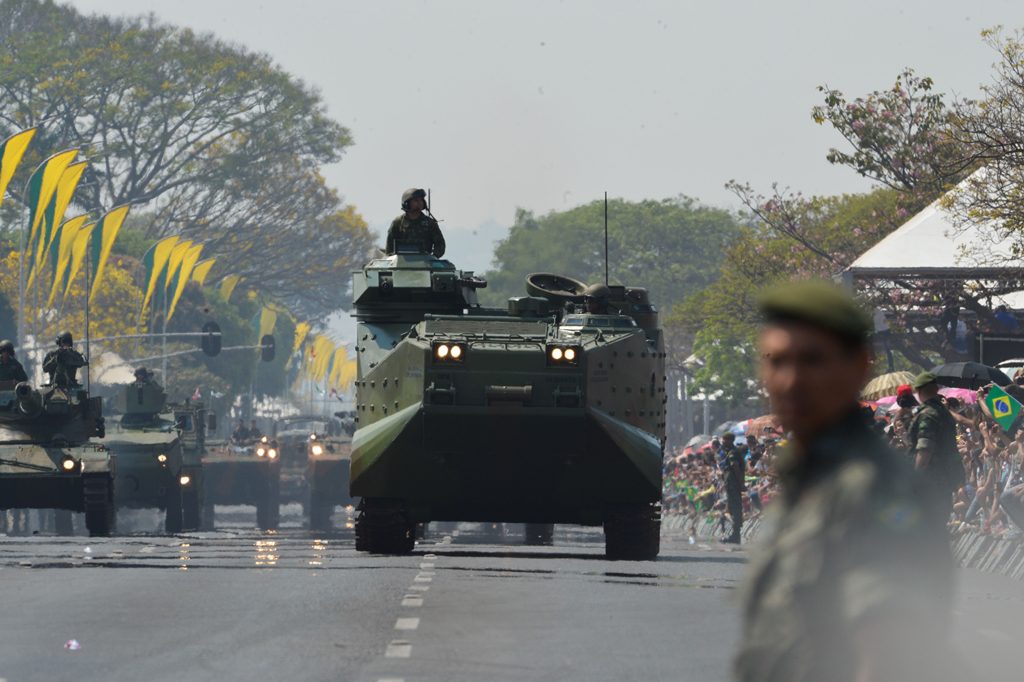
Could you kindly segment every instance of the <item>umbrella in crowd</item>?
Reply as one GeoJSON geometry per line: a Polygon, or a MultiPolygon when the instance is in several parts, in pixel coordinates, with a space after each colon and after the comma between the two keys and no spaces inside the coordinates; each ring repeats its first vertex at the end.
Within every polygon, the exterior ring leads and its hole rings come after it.
{"type": "Polygon", "coordinates": [[[998,369],[974,362],[957,362],[940,365],[931,370],[940,385],[954,388],[977,389],[990,383],[994,383],[1000,386],[1005,386],[1012,383],[1011,379],[1004,373],[998,369]]]}
{"type": "Polygon", "coordinates": [[[711,441],[713,436],[706,434],[698,434],[689,439],[686,444],[686,448],[697,448],[711,441]]]}
{"type": "Polygon", "coordinates": [[[895,395],[900,385],[913,383],[914,375],[906,371],[898,371],[885,374],[872,379],[863,390],[860,397],[865,400],[873,401],[883,397],[895,395]]]}
{"type": "Polygon", "coordinates": [[[734,421],[725,421],[713,430],[713,435],[717,436],[721,436],[730,431],[738,424],[734,421]]]}

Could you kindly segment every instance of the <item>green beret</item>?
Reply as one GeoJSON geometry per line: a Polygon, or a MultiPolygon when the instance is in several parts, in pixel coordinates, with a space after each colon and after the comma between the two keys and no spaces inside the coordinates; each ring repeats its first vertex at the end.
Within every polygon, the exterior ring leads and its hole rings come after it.
{"type": "Polygon", "coordinates": [[[833,333],[845,339],[861,342],[866,341],[873,328],[871,318],[847,292],[834,284],[823,280],[803,280],[775,286],[764,292],[759,299],[759,309],[766,322],[791,321],[801,322],[833,333]]]}
{"type": "Polygon", "coordinates": [[[937,376],[931,372],[923,372],[915,377],[912,386],[916,391],[924,387],[937,382],[937,376]]]}

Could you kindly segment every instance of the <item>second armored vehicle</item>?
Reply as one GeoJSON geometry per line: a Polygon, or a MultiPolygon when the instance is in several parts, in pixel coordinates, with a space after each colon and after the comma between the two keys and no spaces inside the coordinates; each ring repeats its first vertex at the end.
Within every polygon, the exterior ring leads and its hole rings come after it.
{"type": "Polygon", "coordinates": [[[253,442],[208,442],[203,459],[203,521],[205,527],[212,528],[214,524],[215,505],[255,505],[257,526],[264,531],[278,528],[280,516],[281,461],[277,443],[265,436],[253,442]]]}
{"type": "Polygon", "coordinates": [[[283,467],[301,475],[302,501],[307,511],[309,528],[315,530],[329,530],[331,526],[331,516],[336,506],[352,504],[353,500],[349,493],[351,446],[351,434],[345,431],[343,423],[337,419],[320,416],[295,416],[278,421],[275,427],[275,439],[280,445],[283,467]]]}
{"type": "Polygon", "coordinates": [[[0,509],[51,509],[84,512],[86,526],[91,536],[107,536],[113,531],[115,522],[114,492],[115,458],[103,445],[89,443],[90,439],[104,436],[101,399],[89,397],[86,391],[76,385],[65,387],[48,385],[36,390],[26,382],[17,383],[6,381],[0,383],[0,509]]]}
{"type": "MultiPolygon", "coordinates": [[[[168,408],[166,393],[146,369],[136,371],[136,381],[122,387],[117,396],[116,407],[119,414],[111,420],[107,442],[118,458],[119,463],[115,487],[115,502],[119,508],[157,508],[165,512],[164,526],[167,533],[180,533],[185,526],[183,522],[184,490],[193,488],[197,482],[192,471],[198,462],[186,462],[175,416],[168,408]]],[[[191,530],[198,527],[198,509],[190,509],[191,530]]],[[[191,496],[189,505],[197,505],[198,501],[191,496]]]]}

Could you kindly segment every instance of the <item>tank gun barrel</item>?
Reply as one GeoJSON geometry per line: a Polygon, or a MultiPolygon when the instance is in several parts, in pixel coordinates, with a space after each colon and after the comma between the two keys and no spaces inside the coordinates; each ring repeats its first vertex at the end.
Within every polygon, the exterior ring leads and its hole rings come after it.
{"type": "Polygon", "coordinates": [[[42,409],[42,403],[39,395],[28,382],[19,382],[15,388],[15,393],[18,410],[23,414],[29,416],[37,415],[42,409]]]}

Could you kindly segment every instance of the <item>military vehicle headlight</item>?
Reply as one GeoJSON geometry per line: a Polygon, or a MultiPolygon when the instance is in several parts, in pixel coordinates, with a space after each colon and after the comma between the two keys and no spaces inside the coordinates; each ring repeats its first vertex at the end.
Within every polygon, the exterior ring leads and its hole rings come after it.
{"type": "Polygon", "coordinates": [[[262,447],[258,447],[260,448],[257,448],[256,453],[258,457],[263,457],[266,453],[266,449],[262,447]]]}
{"type": "Polygon", "coordinates": [[[467,350],[465,344],[457,343],[440,343],[434,346],[433,350],[435,361],[440,362],[460,362],[464,360],[467,350]]]}
{"type": "Polygon", "coordinates": [[[309,437],[309,440],[313,441],[317,440],[317,436],[316,433],[312,433],[309,437]]]}
{"type": "Polygon", "coordinates": [[[167,457],[165,454],[161,453],[157,456],[158,463],[159,462],[162,464],[167,462],[167,457]]]}
{"type": "Polygon", "coordinates": [[[576,365],[581,354],[581,349],[577,347],[555,346],[547,346],[547,352],[548,364],[562,366],[572,366],[576,365]]]}
{"type": "Polygon", "coordinates": [[[180,479],[180,485],[183,486],[189,485],[191,481],[191,477],[188,475],[181,475],[179,481],[180,479]]]}
{"type": "Polygon", "coordinates": [[[64,471],[69,472],[75,469],[77,465],[76,461],[73,457],[67,456],[62,459],[61,466],[64,471]]]}
{"type": "Polygon", "coordinates": [[[311,452],[315,456],[319,456],[323,454],[323,448],[318,443],[312,446],[311,452]]]}
{"type": "Polygon", "coordinates": [[[272,448],[271,448],[267,451],[267,455],[269,459],[274,459],[277,457],[278,453],[276,449],[272,448]]]}
{"type": "Polygon", "coordinates": [[[262,436],[260,440],[260,442],[265,444],[268,443],[268,437],[266,436],[262,436]]]}

